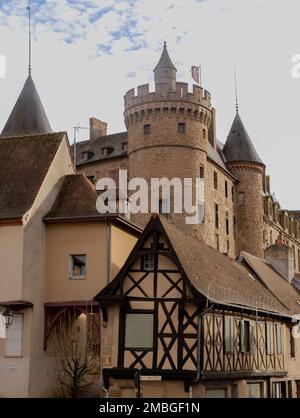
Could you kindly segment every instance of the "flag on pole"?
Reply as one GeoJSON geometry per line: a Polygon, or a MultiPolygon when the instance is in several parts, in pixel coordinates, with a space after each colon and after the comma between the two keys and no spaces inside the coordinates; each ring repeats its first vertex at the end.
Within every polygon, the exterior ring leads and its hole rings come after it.
{"type": "Polygon", "coordinates": [[[191,69],[191,74],[193,79],[196,83],[200,85],[200,66],[192,66],[191,69]]]}

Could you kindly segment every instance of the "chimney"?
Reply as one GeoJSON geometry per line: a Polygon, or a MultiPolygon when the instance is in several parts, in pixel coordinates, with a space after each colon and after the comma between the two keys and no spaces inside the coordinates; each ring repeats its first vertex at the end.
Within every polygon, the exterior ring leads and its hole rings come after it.
{"type": "Polygon", "coordinates": [[[101,121],[93,117],[91,118],[90,119],[90,141],[94,141],[102,137],[107,135],[107,123],[101,121]]]}
{"type": "Polygon", "coordinates": [[[216,149],[216,112],[215,108],[212,108],[211,111],[211,121],[210,126],[208,132],[208,139],[214,149],[216,149]]]}
{"type": "Polygon", "coordinates": [[[284,243],[281,236],[279,236],[274,245],[271,245],[265,249],[265,256],[266,262],[272,266],[276,270],[290,283],[295,278],[294,258],[293,249],[284,243]]]}

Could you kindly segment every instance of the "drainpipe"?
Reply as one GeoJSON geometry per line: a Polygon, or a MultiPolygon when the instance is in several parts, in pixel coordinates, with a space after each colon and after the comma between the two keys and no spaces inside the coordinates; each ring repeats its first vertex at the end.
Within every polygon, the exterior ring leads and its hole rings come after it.
{"type": "Polygon", "coordinates": [[[109,284],[111,279],[111,227],[110,222],[109,224],[106,218],[106,232],[107,250],[107,284],[109,284]]]}
{"type": "Polygon", "coordinates": [[[197,332],[197,374],[195,379],[190,382],[189,391],[189,397],[191,398],[193,397],[193,393],[192,386],[194,383],[198,383],[200,382],[202,373],[201,372],[201,328],[202,316],[209,312],[213,309],[214,305],[213,303],[212,305],[208,306],[203,312],[199,313],[198,317],[197,332]]]}

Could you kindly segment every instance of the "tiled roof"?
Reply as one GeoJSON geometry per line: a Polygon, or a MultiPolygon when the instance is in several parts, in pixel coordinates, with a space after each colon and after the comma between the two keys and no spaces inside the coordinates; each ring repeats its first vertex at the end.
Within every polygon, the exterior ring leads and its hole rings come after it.
{"type": "Polygon", "coordinates": [[[123,143],[128,142],[128,136],[127,132],[118,133],[101,137],[94,141],[82,141],[77,143],[76,148],[76,156],[77,166],[78,166],[95,162],[109,159],[113,158],[126,157],[128,151],[124,151],[122,145],[123,143]],[[82,153],[86,151],[94,153],[88,160],[84,160],[82,153]],[[108,155],[103,155],[102,148],[107,148],[114,150],[108,155]]]}
{"type": "Polygon", "coordinates": [[[300,312],[300,305],[296,302],[300,301],[300,297],[292,285],[288,283],[286,279],[281,276],[275,269],[264,260],[256,257],[246,252],[242,252],[241,256],[257,275],[262,282],[272,293],[276,298],[289,309],[293,312],[297,313],[300,312]]]}
{"type": "Polygon", "coordinates": [[[50,166],[62,141],[66,134],[64,132],[51,134],[5,138],[0,138],[0,219],[5,219],[20,218],[31,208],[44,180],[50,166]]]}

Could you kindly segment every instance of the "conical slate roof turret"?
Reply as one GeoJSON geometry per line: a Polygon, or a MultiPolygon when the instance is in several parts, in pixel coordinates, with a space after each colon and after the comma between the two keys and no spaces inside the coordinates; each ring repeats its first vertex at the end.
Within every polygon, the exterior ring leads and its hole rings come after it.
{"type": "Polygon", "coordinates": [[[2,132],[1,137],[4,137],[41,134],[53,133],[45,111],[31,75],[29,75],[18,99],[2,132]]]}
{"type": "Polygon", "coordinates": [[[154,71],[161,67],[169,67],[175,69],[177,72],[177,70],[170,57],[167,48],[167,44],[165,41],[162,54],[158,63],[156,66],[154,71]]]}
{"type": "Polygon", "coordinates": [[[224,147],[223,150],[227,163],[230,162],[252,162],[261,164],[265,165],[257,153],[245,127],[238,113],[237,113],[235,117],[224,147]]]}
{"type": "Polygon", "coordinates": [[[163,51],[159,61],[154,70],[154,77],[156,86],[159,88],[164,85],[170,91],[175,91],[176,87],[176,76],[177,70],[170,57],[167,48],[166,41],[164,44],[163,51]]]}

